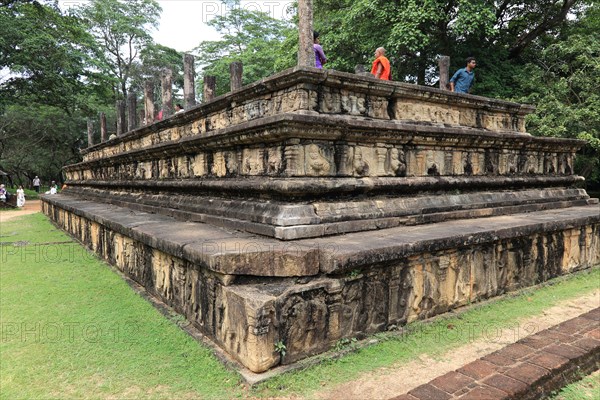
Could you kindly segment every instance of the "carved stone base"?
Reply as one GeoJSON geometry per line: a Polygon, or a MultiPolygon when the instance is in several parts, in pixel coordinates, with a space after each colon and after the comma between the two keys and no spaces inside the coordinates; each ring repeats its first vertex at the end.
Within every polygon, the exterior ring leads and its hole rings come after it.
{"type": "Polygon", "coordinates": [[[183,315],[200,330],[253,372],[262,372],[281,363],[290,363],[326,350],[338,340],[384,330],[387,326],[429,317],[469,303],[494,296],[600,263],[600,211],[597,205],[470,220],[459,220],[323,238],[283,242],[242,232],[232,232],[210,225],[177,221],[167,216],[134,211],[124,208],[58,195],[44,197],[43,210],[59,226],[183,315]],[[286,346],[285,358],[275,351],[276,342],[286,346]]]}

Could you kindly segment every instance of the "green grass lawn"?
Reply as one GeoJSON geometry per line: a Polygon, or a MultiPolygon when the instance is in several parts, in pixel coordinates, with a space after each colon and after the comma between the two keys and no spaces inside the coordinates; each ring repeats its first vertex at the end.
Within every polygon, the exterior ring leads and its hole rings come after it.
{"type": "Polygon", "coordinates": [[[42,214],[32,214],[0,224],[0,399],[79,398],[224,398],[290,396],[297,395],[311,397],[315,391],[357,378],[361,373],[411,360],[422,354],[437,355],[497,329],[510,329],[523,336],[531,329],[514,323],[520,318],[536,315],[560,301],[590,292],[600,286],[600,270],[596,269],[556,281],[553,285],[527,291],[517,296],[473,307],[468,311],[452,318],[437,319],[434,323],[413,323],[405,335],[385,333],[374,335],[380,342],[336,360],[329,360],[313,367],[279,376],[253,389],[244,388],[237,374],[225,368],[206,347],[196,342],[129,287],[117,273],[55,227],[42,214]]]}
{"type": "Polygon", "coordinates": [[[243,395],[237,374],[225,369],[206,347],[200,345],[133,291],[115,272],[49,223],[42,214],[34,214],[3,223],[0,227],[0,313],[1,318],[0,365],[0,397],[5,399],[60,398],[229,398],[243,395]],[[59,244],[42,245],[49,242],[68,242],[59,244]],[[20,245],[1,245],[8,242],[20,245]]]}
{"type": "Polygon", "coordinates": [[[600,375],[597,371],[596,373],[583,378],[582,380],[569,385],[562,389],[556,396],[552,397],[552,400],[596,400],[600,399],[600,375]]]}

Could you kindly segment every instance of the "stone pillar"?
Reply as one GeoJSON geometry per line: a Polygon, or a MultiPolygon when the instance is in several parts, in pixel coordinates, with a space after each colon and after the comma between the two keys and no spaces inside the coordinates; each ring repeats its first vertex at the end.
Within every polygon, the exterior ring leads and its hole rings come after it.
{"type": "Polygon", "coordinates": [[[193,55],[189,54],[184,54],[183,58],[184,66],[184,85],[183,89],[184,95],[184,106],[186,110],[192,107],[196,104],[195,95],[195,82],[194,59],[193,55]]]}
{"type": "Polygon", "coordinates": [[[99,115],[100,123],[100,132],[101,142],[106,142],[108,138],[106,117],[105,113],[101,112],[99,115]]]}
{"type": "Polygon", "coordinates": [[[242,82],[243,66],[242,62],[232,62],[230,65],[230,85],[231,91],[239,90],[242,86],[242,82]]]}
{"type": "Polygon", "coordinates": [[[89,117],[87,120],[87,131],[88,143],[88,147],[90,147],[94,145],[93,134],[93,123],[91,119],[89,117]]]}
{"type": "Polygon", "coordinates": [[[315,57],[313,45],[313,27],[312,0],[298,0],[299,31],[298,67],[299,66],[315,67],[315,57]]]}
{"type": "Polygon", "coordinates": [[[449,82],[449,76],[450,56],[440,56],[438,61],[439,69],[439,88],[443,90],[450,90],[447,86],[449,82]]]}
{"type": "Polygon", "coordinates": [[[141,110],[137,110],[138,120],[137,119],[139,126],[145,125],[144,124],[145,114],[145,110],[143,109],[139,109],[141,110]]]}
{"type": "Polygon", "coordinates": [[[203,103],[211,100],[215,97],[216,85],[216,77],[214,76],[208,76],[204,75],[203,103]]]}
{"type": "Polygon", "coordinates": [[[145,118],[145,125],[153,124],[154,118],[154,83],[149,80],[145,82],[144,91],[144,96],[145,118]]]}
{"type": "Polygon", "coordinates": [[[172,93],[172,71],[166,68],[162,70],[161,78],[162,94],[162,113],[163,119],[165,119],[173,114],[172,93]]]}
{"type": "Polygon", "coordinates": [[[137,98],[135,93],[131,92],[127,95],[128,126],[128,131],[131,131],[137,128],[137,98]]]}
{"type": "Polygon", "coordinates": [[[126,131],[127,126],[126,123],[126,112],[125,101],[121,100],[118,100],[116,105],[117,117],[117,135],[123,135],[126,131]]]}

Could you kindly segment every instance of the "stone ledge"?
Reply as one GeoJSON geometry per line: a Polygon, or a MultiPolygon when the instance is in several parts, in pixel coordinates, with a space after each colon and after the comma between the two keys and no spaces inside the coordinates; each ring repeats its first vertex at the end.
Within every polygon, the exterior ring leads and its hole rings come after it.
{"type": "Polygon", "coordinates": [[[415,197],[381,197],[368,200],[316,202],[312,203],[291,203],[275,201],[242,200],[208,196],[195,196],[174,194],[158,194],[101,190],[76,185],[68,189],[68,194],[94,201],[103,200],[110,204],[129,208],[133,210],[166,215],[179,220],[208,223],[229,229],[234,229],[284,240],[290,240],[388,228],[406,225],[416,225],[450,220],[485,217],[587,205],[590,197],[582,189],[563,189],[527,190],[511,192],[478,192],[459,195],[423,195],[415,197]]]}
{"type": "Polygon", "coordinates": [[[151,193],[162,192],[191,192],[205,195],[225,193],[232,197],[240,197],[239,192],[243,192],[245,200],[257,195],[283,201],[290,197],[297,202],[333,195],[400,195],[404,196],[430,192],[462,190],[469,192],[476,190],[518,189],[563,187],[583,182],[585,178],[575,175],[566,176],[469,176],[407,177],[378,177],[321,179],[303,178],[248,177],[221,179],[217,178],[189,179],[108,180],[92,179],[82,181],[70,180],[66,182],[69,186],[116,190],[143,191],[151,193]]]}
{"type": "Polygon", "coordinates": [[[173,217],[134,211],[117,206],[83,200],[60,194],[43,196],[44,201],[57,207],[109,227],[113,230],[146,244],[223,274],[266,276],[308,276],[320,273],[335,274],[369,265],[401,260],[421,252],[435,252],[457,247],[463,247],[539,233],[552,232],[600,223],[600,206],[585,206],[495,217],[449,221],[419,226],[405,226],[369,232],[370,240],[364,241],[364,233],[358,233],[314,239],[306,239],[284,242],[237,231],[230,231],[207,224],[176,221],[173,217]]]}

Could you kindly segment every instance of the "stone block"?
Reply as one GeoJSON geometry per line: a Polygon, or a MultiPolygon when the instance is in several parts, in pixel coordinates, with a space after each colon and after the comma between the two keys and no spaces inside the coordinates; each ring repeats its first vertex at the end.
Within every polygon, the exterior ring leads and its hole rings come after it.
{"type": "Polygon", "coordinates": [[[586,351],[592,351],[600,349],[600,340],[589,338],[584,338],[571,343],[571,345],[577,347],[586,351]]]}
{"type": "Polygon", "coordinates": [[[508,369],[504,374],[505,375],[513,378],[523,382],[528,385],[538,385],[541,381],[549,376],[549,372],[547,369],[531,364],[527,363],[523,363],[519,365],[508,369]]]}
{"type": "Polygon", "coordinates": [[[489,362],[500,367],[505,367],[514,365],[516,363],[514,359],[506,357],[502,355],[498,352],[494,352],[494,353],[488,355],[484,357],[482,357],[482,360],[489,362]]]}
{"type": "Polygon", "coordinates": [[[481,381],[483,383],[490,386],[500,390],[508,394],[510,398],[520,398],[529,388],[526,384],[520,381],[501,374],[495,374],[481,381]]]}
{"type": "Polygon", "coordinates": [[[544,368],[550,370],[557,371],[562,369],[569,361],[569,359],[555,354],[545,352],[541,352],[541,353],[533,355],[530,357],[528,357],[526,361],[530,363],[544,368]]]}
{"type": "Polygon", "coordinates": [[[530,347],[518,343],[514,343],[509,345],[502,349],[497,352],[497,355],[507,358],[515,360],[519,360],[524,358],[536,351],[530,347]]]}
{"type": "Polygon", "coordinates": [[[457,371],[474,379],[479,380],[492,375],[498,372],[500,367],[489,362],[481,360],[476,360],[458,369],[457,371]]]}
{"type": "Polygon", "coordinates": [[[505,392],[490,386],[485,386],[481,385],[483,386],[478,386],[472,389],[468,392],[456,398],[463,400],[480,400],[484,399],[489,400],[502,400],[510,398],[506,392],[505,392]]]}
{"type": "Polygon", "coordinates": [[[408,392],[408,394],[413,396],[421,400],[447,400],[451,398],[449,394],[441,390],[430,384],[426,384],[418,387],[408,392]]]}
{"type": "Polygon", "coordinates": [[[544,349],[545,352],[554,354],[570,359],[575,359],[582,356],[586,352],[582,349],[563,343],[559,343],[561,344],[552,345],[545,348],[544,349]]]}
{"type": "Polygon", "coordinates": [[[465,387],[474,382],[474,379],[458,372],[453,371],[439,377],[429,382],[434,386],[450,394],[454,394],[465,388],[465,387]]]}

